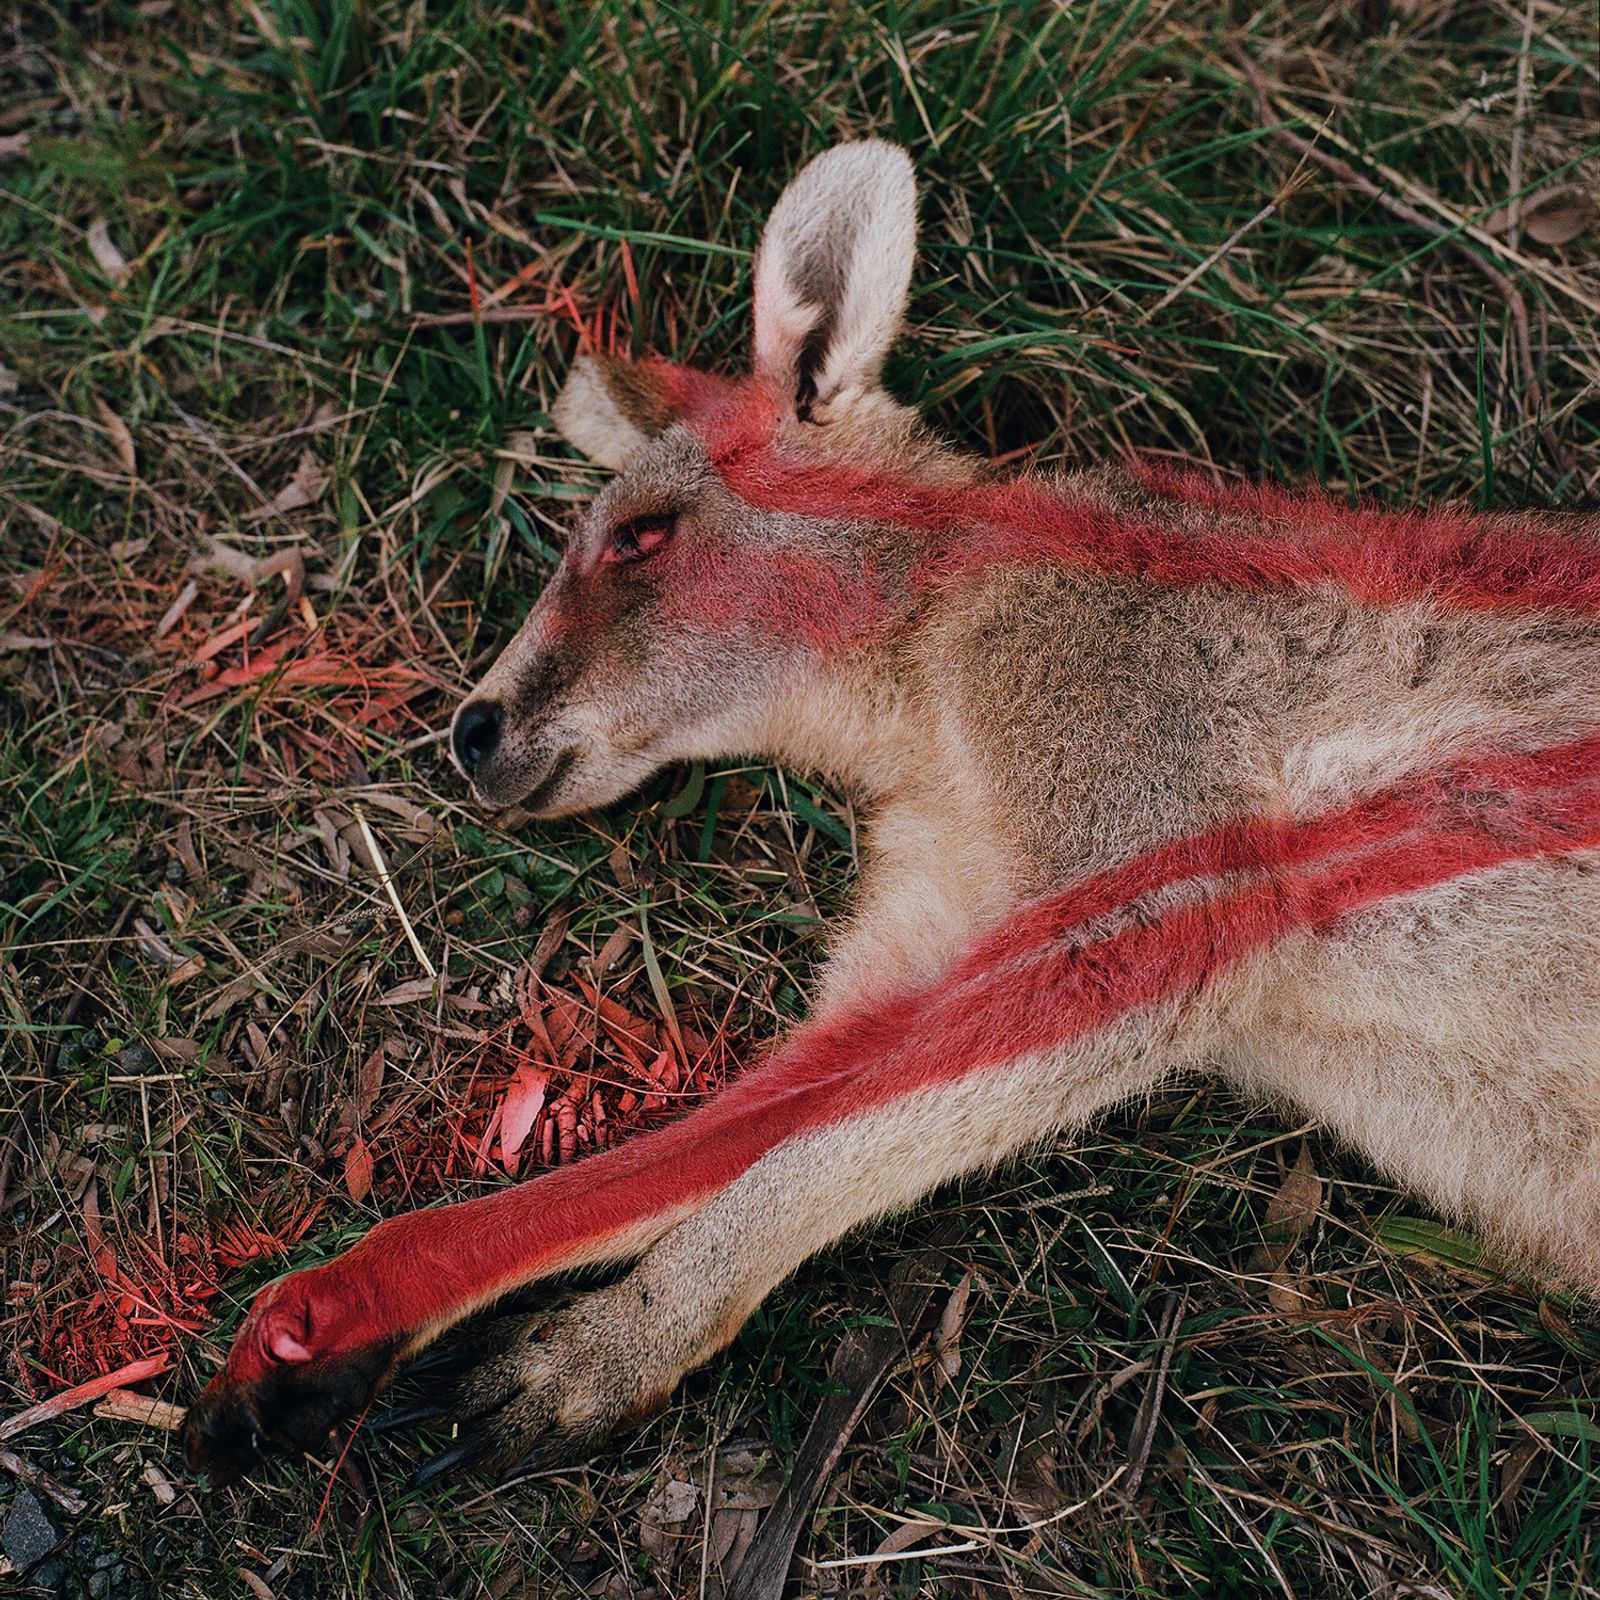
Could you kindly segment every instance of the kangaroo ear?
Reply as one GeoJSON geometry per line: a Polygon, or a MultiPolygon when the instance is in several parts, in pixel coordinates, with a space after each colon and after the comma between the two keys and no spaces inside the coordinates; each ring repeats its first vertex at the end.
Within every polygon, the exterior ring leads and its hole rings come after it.
{"type": "Polygon", "coordinates": [[[781,397],[789,398],[801,418],[877,387],[884,356],[901,328],[915,250],[916,185],[909,156],[897,146],[878,140],[840,145],[813,159],[785,189],[767,224],[756,263],[754,299],[755,370],[757,378],[781,397]]]}
{"type": "Polygon", "coordinates": [[[625,468],[641,448],[676,420],[655,374],[644,365],[587,354],[576,361],[552,408],[553,421],[563,438],[595,462],[616,471],[625,468]]]}

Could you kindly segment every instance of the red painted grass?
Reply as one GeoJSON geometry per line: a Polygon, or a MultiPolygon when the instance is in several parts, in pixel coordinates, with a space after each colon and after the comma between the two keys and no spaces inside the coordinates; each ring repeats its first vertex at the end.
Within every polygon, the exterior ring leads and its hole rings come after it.
{"type": "Polygon", "coordinates": [[[787,1139],[961,1077],[1062,1048],[1143,1008],[1189,994],[1240,961],[1297,932],[1323,930],[1366,907],[1502,863],[1600,847],[1600,737],[1527,755],[1484,754],[1355,806],[1301,823],[1249,823],[1161,849],[1045,902],[994,932],[939,986],[887,1000],[873,1010],[806,1027],[711,1104],[659,1132],[530,1183],[456,1206],[387,1220],[338,1260],[264,1291],[238,1339],[219,1383],[256,1380],[266,1368],[272,1333],[285,1330],[323,1356],[353,1351],[449,1320],[495,1291],[604,1253],[596,1244],[701,1202],[787,1139]],[[1202,899],[1095,935],[1091,924],[1132,899],[1191,879],[1206,886],[1202,899]]]}

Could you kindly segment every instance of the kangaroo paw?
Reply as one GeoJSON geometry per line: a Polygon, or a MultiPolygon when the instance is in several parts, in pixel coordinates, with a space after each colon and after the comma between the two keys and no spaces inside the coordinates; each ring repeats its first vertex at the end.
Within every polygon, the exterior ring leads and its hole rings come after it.
{"type": "Polygon", "coordinates": [[[451,1427],[449,1444],[419,1469],[414,1480],[422,1484],[463,1467],[495,1475],[587,1458],[615,1430],[644,1420],[665,1405],[684,1368],[666,1352],[668,1327],[650,1313],[649,1299],[630,1279],[542,1312],[490,1318],[467,1336],[474,1362],[454,1380],[438,1421],[451,1427]]]}

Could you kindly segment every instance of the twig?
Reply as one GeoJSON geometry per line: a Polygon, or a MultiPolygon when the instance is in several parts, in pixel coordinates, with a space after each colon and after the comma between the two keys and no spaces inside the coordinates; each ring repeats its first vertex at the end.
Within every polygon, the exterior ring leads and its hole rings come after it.
{"type": "Polygon", "coordinates": [[[1124,1493],[1130,1502],[1135,1496],[1145,1471],[1159,1418],[1176,1341],[1176,1333],[1183,1314],[1186,1297],[1170,1293],[1166,1298],[1159,1335],[1161,1348],[1154,1375],[1146,1391],[1135,1419],[1129,1453],[1128,1470],[1124,1493]]]}
{"type": "Polygon", "coordinates": [[[185,1407],[119,1388],[110,1390],[95,1406],[93,1413],[97,1418],[135,1423],[171,1433],[181,1430],[187,1414],[185,1407]]]}
{"type": "Polygon", "coordinates": [[[12,1450],[0,1448],[0,1469],[51,1499],[65,1511],[74,1515],[83,1512],[87,1503],[83,1496],[12,1450]]]}
{"type": "Polygon", "coordinates": [[[13,1438],[29,1428],[99,1399],[110,1390],[143,1380],[162,1372],[170,1364],[170,1356],[164,1353],[133,1362],[113,1372],[61,1392],[0,1422],[0,1441],[13,1438]]]}
{"type": "Polygon", "coordinates": [[[409,325],[412,329],[449,327],[478,324],[515,323],[548,319],[552,314],[544,305],[524,305],[522,306],[486,307],[476,315],[471,311],[443,313],[419,314],[413,316],[409,325]]]}
{"type": "Polygon", "coordinates": [[[811,1563],[817,1570],[862,1566],[875,1566],[882,1563],[931,1558],[974,1551],[983,1547],[978,1540],[969,1540],[960,1544],[917,1548],[880,1554],[871,1554],[827,1559],[811,1563]]]}
{"type": "Polygon", "coordinates": [[[1154,304],[1148,308],[1135,320],[1139,324],[1144,323],[1174,302],[1184,291],[1205,274],[1221,259],[1225,256],[1251,231],[1275,212],[1281,198],[1281,193],[1262,208],[1230,235],[1227,239],[1180,279],[1154,304]]]}
{"type": "Polygon", "coordinates": [[[439,972],[424,949],[399,897],[390,875],[383,855],[361,808],[354,805],[352,808],[365,844],[381,882],[401,923],[416,959],[430,979],[437,980],[439,972]]]}
{"type": "Polygon", "coordinates": [[[111,932],[102,939],[81,978],[70,980],[77,983],[76,991],[70,998],[56,1024],[59,1029],[64,1029],[71,1024],[85,1000],[95,991],[93,982],[115,943],[121,936],[138,903],[138,897],[130,897],[126,902],[111,932]]]}
{"type": "Polygon", "coordinates": [[[887,1374],[903,1354],[931,1305],[945,1251],[960,1233],[958,1220],[949,1217],[934,1234],[929,1246],[902,1259],[890,1274],[888,1293],[891,1326],[852,1329],[842,1340],[829,1368],[829,1393],[822,1399],[798,1451],[792,1473],[725,1590],[725,1600],[776,1600],[782,1592],[795,1547],[827,1478],[887,1374]]]}
{"type": "Polygon", "coordinates": [[[808,1563],[816,1569],[856,1566],[874,1566],[881,1562],[957,1554],[994,1545],[998,1537],[1014,1538],[1037,1531],[1077,1515],[1099,1500],[1124,1477],[1128,1470],[1126,1466],[1119,1466],[1091,1494],[1076,1502],[1059,1508],[1048,1516],[1017,1525],[996,1528],[954,1522],[929,1526],[925,1517],[908,1518],[903,1514],[888,1512],[879,1514],[900,1519],[904,1528],[970,1536],[967,1543],[902,1551],[884,1550],[868,1555],[834,1558],[808,1563]]]}

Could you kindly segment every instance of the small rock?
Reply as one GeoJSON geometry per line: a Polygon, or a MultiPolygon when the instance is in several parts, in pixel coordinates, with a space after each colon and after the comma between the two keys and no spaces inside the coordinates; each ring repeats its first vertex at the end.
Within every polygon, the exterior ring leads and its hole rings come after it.
{"type": "Polygon", "coordinates": [[[38,1497],[30,1489],[24,1488],[18,1491],[6,1516],[0,1537],[5,1553],[16,1571],[24,1571],[43,1560],[60,1541],[61,1536],[38,1497]]]}
{"type": "Polygon", "coordinates": [[[118,1055],[118,1064],[127,1074],[141,1074],[149,1072],[157,1066],[157,1060],[153,1052],[146,1045],[135,1043],[125,1047],[118,1055]]]}
{"type": "Polygon", "coordinates": [[[32,1587],[43,1590],[61,1592],[66,1579],[66,1563],[60,1555],[54,1555],[41,1562],[34,1568],[29,1580],[32,1587]]]}

